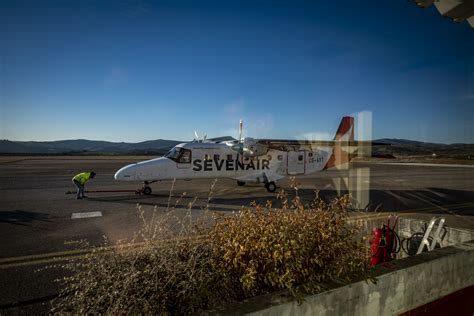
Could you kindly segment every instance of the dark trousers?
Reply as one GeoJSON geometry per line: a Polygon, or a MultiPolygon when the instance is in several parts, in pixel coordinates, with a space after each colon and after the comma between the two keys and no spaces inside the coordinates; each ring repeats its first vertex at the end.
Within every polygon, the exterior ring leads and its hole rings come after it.
{"type": "Polygon", "coordinates": [[[84,195],[84,185],[80,184],[78,181],[74,180],[73,179],[73,183],[76,185],[77,189],[77,197],[83,197],[84,195]]]}

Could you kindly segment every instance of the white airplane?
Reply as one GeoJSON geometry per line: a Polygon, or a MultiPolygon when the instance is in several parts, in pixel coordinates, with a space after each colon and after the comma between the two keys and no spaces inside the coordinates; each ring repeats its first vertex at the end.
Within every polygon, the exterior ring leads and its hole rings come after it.
{"type": "Polygon", "coordinates": [[[119,181],[137,181],[144,182],[144,186],[140,191],[146,195],[151,194],[152,190],[149,184],[163,180],[178,180],[228,178],[236,179],[239,186],[243,186],[246,182],[263,183],[269,192],[274,192],[276,188],[276,181],[289,176],[310,174],[338,166],[349,162],[358,147],[371,142],[354,142],[354,117],[343,117],[333,141],[286,140],[242,138],[242,121],[240,121],[240,131],[239,140],[216,142],[204,138],[200,140],[196,139],[192,142],[178,144],[162,157],[128,165],[117,171],[114,177],[119,181]]]}

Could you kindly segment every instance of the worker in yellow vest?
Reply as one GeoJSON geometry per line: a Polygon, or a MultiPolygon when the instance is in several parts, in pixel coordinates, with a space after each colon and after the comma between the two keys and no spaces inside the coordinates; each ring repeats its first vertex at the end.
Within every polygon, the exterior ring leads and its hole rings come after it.
{"type": "Polygon", "coordinates": [[[72,178],[73,183],[76,185],[77,189],[77,199],[87,198],[88,197],[84,195],[84,192],[85,184],[96,175],[96,173],[92,171],[90,172],[85,172],[78,174],[72,178]]]}

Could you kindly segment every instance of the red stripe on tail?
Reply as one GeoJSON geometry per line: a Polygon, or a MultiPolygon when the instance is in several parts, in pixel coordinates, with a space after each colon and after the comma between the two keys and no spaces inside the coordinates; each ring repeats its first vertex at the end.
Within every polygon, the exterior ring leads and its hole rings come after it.
{"type": "Polygon", "coordinates": [[[349,116],[345,116],[342,120],[336,133],[334,140],[339,140],[350,131],[350,135],[348,141],[350,140],[350,141],[354,140],[354,127],[353,129],[354,123],[354,118],[349,116]]]}
{"type": "MultiPolygon", "coordinates": [[[[347,116],[343,117],[335,136],[334,141],[340,141],[338,140],[350,142],[354,141],[354,117],[347,116]]],[[[334,146],[332,155],[325,165],[324,169],[327,169],[337,167],[341,165],[349,163],[352,157],[351,155],[342,149],[340,145],[337,142],[334,146]]]]}

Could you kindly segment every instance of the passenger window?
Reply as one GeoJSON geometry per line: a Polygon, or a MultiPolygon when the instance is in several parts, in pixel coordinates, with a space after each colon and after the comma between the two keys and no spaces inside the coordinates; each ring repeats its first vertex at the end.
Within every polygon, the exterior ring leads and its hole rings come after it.
{"type": "Polygon", "coordinates": [[[312,157],[313,155],[313,153],[311,151],[309,154],[308,152],[308,157],[312,157]]]}
{"type": "Polygon", "coordinates": [[[217,161],[218,161],[220,157],[219,154],[214,154],[214,160],[217,161]]]}
{"type": "Polygon", "coordinates": [[[210,160],[210,156],[207,154],[205,154],[204,157],[204,161],[210,160]]]}
{"type": "Polygon", "coordinates": [[[303,161],[303,155],[299,155],[298,157],[298,161],[303,161]]]}
{"type": "Polygon", "coordinates": [[[278,161],[282,161],[283,159],[283,155],[278,155],[277,158],[278,161]]]}
{"type": "Polygon", "coordinates": [[[232,161],[233,159],[232,154],[228,154],[227,157],[227,161],[232,161]]]}

